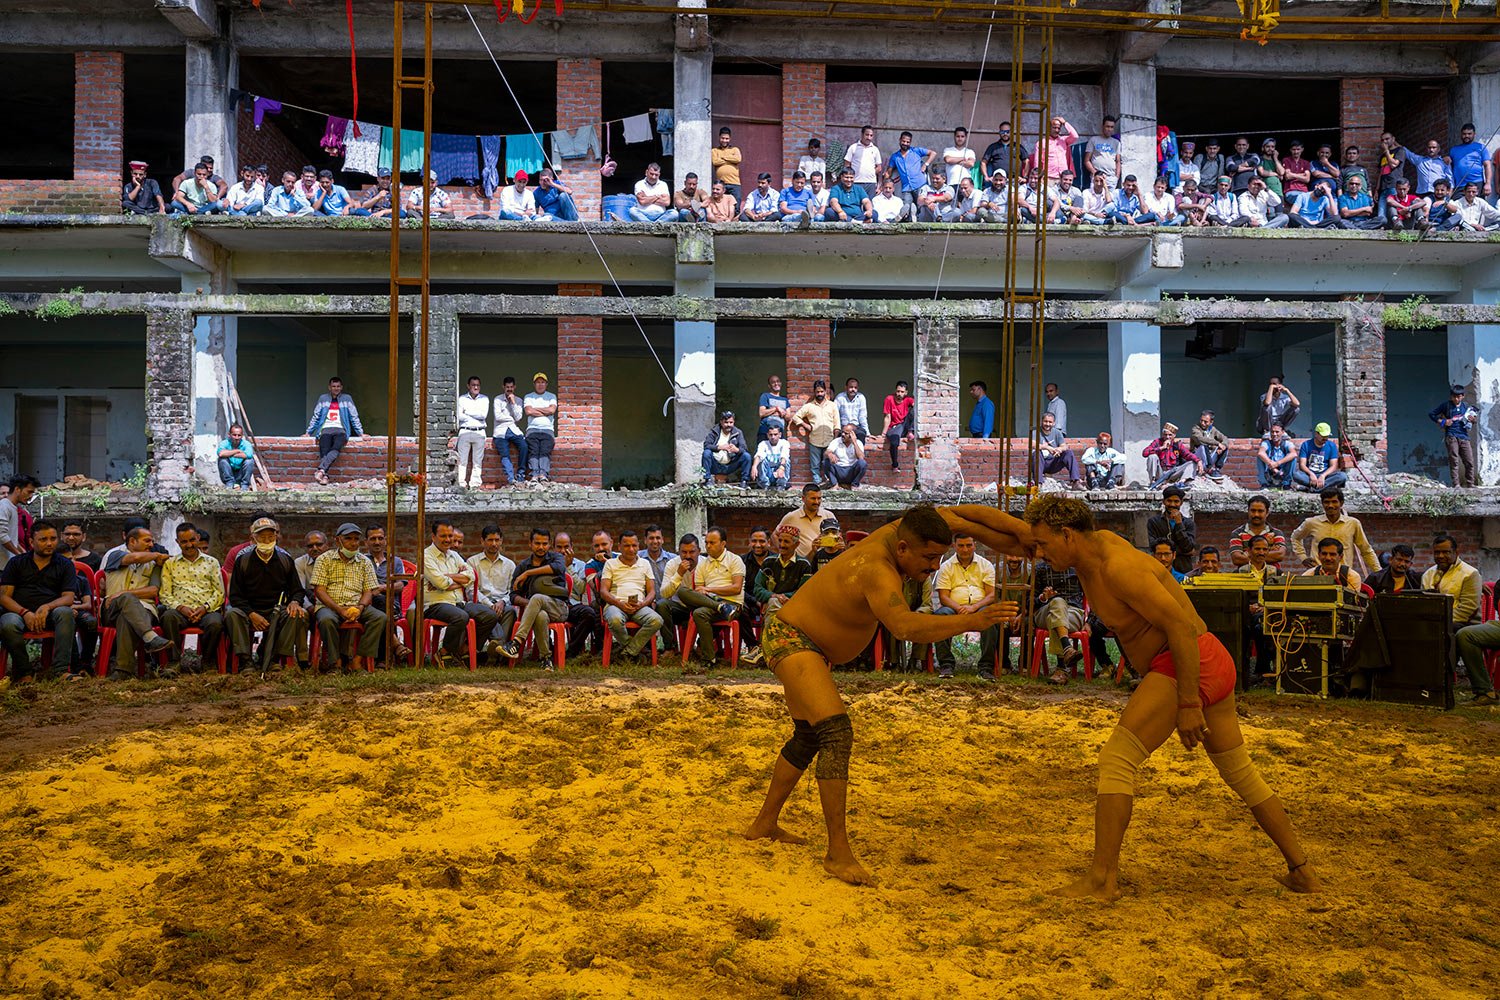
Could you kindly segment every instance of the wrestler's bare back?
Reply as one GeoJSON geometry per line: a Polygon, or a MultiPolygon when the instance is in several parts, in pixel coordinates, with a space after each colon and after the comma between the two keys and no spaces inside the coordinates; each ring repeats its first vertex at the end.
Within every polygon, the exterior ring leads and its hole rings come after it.
{"type": "Polygon", "coordinates": [[[896,523],[882,527],[847,550],[809,578],[777,614],[786,623],[802,631],[820,648],[831,666],[852,661],[868,646],[875,633],[877,620],[871,601],[888,601],[893,594],[901,601],[903,580],[889,549],[889,544],[896,531],[896,523]]]}
{"type": "Polygon", "coordinates": [[[1124,654],[1137,669],[1144,670],[1155,656],[1168,647],[1167,634],[1134,610],[1132,596],[1144,587],[1161,587],[1173,598],[1193,624],[1193,634],[1200,637],[1207,629],[1185,592],[1162,565],[1151,556],[1136,549],[1113,531],[1101,530],[1094,533],[1100,544],[1102,557],[1098,562],[1088,566],[1079,566],[1076,570],[1092,611],[1113,631],[1124,654]]]}

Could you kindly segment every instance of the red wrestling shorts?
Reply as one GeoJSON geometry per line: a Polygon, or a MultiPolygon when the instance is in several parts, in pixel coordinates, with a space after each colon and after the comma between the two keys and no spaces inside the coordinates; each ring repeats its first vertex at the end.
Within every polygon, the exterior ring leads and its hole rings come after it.
{"type": "MultiPolygon", "coordinates": [[[[1215,635],[1207,632],[1197,638],[1200,656],[1199,689],[1200,699],[1205,707],[1216,704],[1226,698],[1233,692],[1237,677],[1235,665],[1230,654],[1215,635]]],[[[1173,679],[1178,675],[1169,648],[1156,656],[1151,662],[1149,670],[1173,679]]],[[[1179,700],[1184,697],[1179,692],[1179,700]]]]}

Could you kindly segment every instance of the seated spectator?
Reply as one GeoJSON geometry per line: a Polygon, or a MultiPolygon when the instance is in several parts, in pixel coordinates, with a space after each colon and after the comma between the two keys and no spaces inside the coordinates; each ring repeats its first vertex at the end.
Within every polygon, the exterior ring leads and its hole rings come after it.
{"type": "Polygon", "coordinates": [[[1234,194],[1231,188],[1232,180],[1226,175],[1222,175],[1216,179],[1214,190],[1208,201],[1205,211],[1206,225],[1228,227],[1236,225],[1241,218],[1238,196],[1234,194]]]}
{"type": "Polygon", "coordinates": [[[259,215],[264,207],[267,195],[264,183],[258,179],[256,168],[253,164],[246,164],[241,167],[240,180],[229,189],[223,205],[231,216],[259,215]]]}
{"type": "Polygon", "coordinates": [[[517,170],[510,184],[500,191],[497,218],[501,220],[530,222],[551,221],[550,217],[546,217],[537,207],[535,195],[527,185],[530,176],[523,170],[517,170]]]}
{"type": "Polygon", "coordinates": [[[1450,533],[1439,533],[1433,538],[1432,551],[1434,566],[1422,573],[1421,588],[1426,591],[1435,591],[1452,598],[1452,620],[1456,628],[1480,622],[1483,586],[1478,570],[1458,556],[1458,543],[1450,533]]]}
{"type": "Polygon", "coordinates": [[[743,560],[728,548],[726,534],[722,528],[711,527],[704,533],[704,553],[693,560],[689,573],[686,559],[675,573],[668,571],[662,597],[679,599],[696,625],[697,638],[695,656],[699,664],[707,668],[715,667],[717,656],[714,623],[739,619],[743,613],[745,566],[743,560]]]}
{"type": "Polygon", "coordinates": [[[824,221],[828,209],[830,192],[829,187],[824,175],[814,173],[808,176],[809,189],[811,193],[808,209],[814,222],[824,221]]]}
{"type": "Polygon", "coordinates": [[[895,192],[895,182],[889,176],[881,182],[879,193],[871,199],[872,222],[889,224],[909,221],[908,216],[911,207],[895,192]]]}
{"type": "Polygon", "coordinates": [[[1376,594],[1418,592],[1424,589],[1423,578],[1410,568],[1416,554],[1412,547],[1403,543],[1398,543],[1392,546],[1388,554],[1389,560],[1386,566],[1367,578],[1365,582],[1376,594]]]}
{"type": "Polygon", "coordinates": [[[1283,206],[1289,208],[1299,194],[1305,194],[1310,191],[1313,180],[1311,173],[1311,162],[1303,158],[1304,146],[1301,140],[1295,138],[1290,142],[1288,155],[1280,161],[1281,178],[1283,186],[1283,206]]]}
{"type": "Polygon", "coordinates": [[[868,468],[864,455],[864,443],[853,423],[845,423],[839,436],[827,448],[824,456],[823,475],[832,485],[852,489],[860,487],[868,468]]]}
{"type": "Polygon", "coordinates": [[[223,485],[242,490],[253,489],[254,459],[254,448],[252,442],[244,438],[243,426],[235,424],[230,427],[228,437],[220,442],[217,453],[218,471],[223,485]]]}
{"type": "Polygon", "coordinates": [[[1147,470],[1151,488],[1156,489],[1170,482],[1190,483],[1194,476],[1203,472],[1202,465],[1192,451],[1188,443],[1177,438],[1178,427],[1168,421],[1163,426],[1161,437],[1147,444],[1142,453],[1147,460],[1147,470]]]}
{"type": "Polygon", "coordinates": [[[869,436],[868,406],[866,398],[859,390],[859,380],[850,376],[846,381],[845,391],[837,396],[835,401],[839,427],[852,423],[856,429],[856,436],[862,440],[869,436]]]}
{"type": "Polygon", "coordinates": [[[1329,182],[1319,180],[1311,193],[1299,193],[1292,196],[1290,209],[1287,216],[1290,228],[1321,228],[1342,229],[1347,228],[1329,182]]]}
{"type": "Polygon", "coordinates": [[[1071,633],[1083,631],[1086,621],[1083,589],[1073,568],[1054,569],[1046,560],[1038,560],[1035,565],[1034,590],[1035,609],[1034,626],[1048,633],[1048,649],[1057,659],[1048,679],[1052,684],[1067,684],[1069,679],[1068,672],[1083,658],[1083,651],[1070,637],[1071,633]]]}
{"type": "Polygon", "coordinates": [[[1251,601],[1247,609],[1249,614],[1245,622],[1245,638],[1254,651],[1255,659],[1252,669],[1256,678],[1263,679],[1274,676],[1276,643],[1265,633],[1263,596],[1266,588],[1280,585],[1285,582],[1276,565],[1267,559],[1270,549],[1267,537],[1259,534],[1250,540],[1244,553],[1245,563],[1233,572],[1255,577],[1261,590],[1251,601]]]}
{"type": "Polygon", "coordinates": [[[705,218],[704,193],[700,187],[697,173],[689,172],[684,176],[683,187],[673,197],[672,206],[676,216],[676,221],[685,222],[700,222],[705,218]]]}
{"type": "Polygon", "coordinates": [[[1018,203],[1021,219],[1027,222],[1055,223],[1063,217],[1056,192],[1056,180],[1047,177],[1045,185],[1040,170],[1034,168],[1028,173],[1026,183],[1018,193],[1018,203]]]}
{"type": "MultiPolygon", "coordinates": [[[[576,222],[579,218],[571,189],[558,180],[552,168],[544,166],[539,175],[539,185],[533,193],[533,198],[538,216],[544,216],[556,221],[576,222]]],[[[689,174],[695,188],[696,190],[696,174],[689,174]]],[[[701,210],[701,193],[699,206],[701,210]]]]}
{"type": "Polygon", "coordinates": [[[1488,232],[1500,228],[1500,211],[1478,196],[1479,190],[1477,183],[1468,183],[1463,190],[1463,195],[1452,210],[1458,218],[1458,228],[1467,232],[1488,232]]]}
{"type": "Polygon", "coordinates": [[[1185,574],[1193,568],[1193,555],[1197,547],[1195,518],[1185,515],[1182,510],[1186,493],[1180,486],[1172,485],[1162,491],[1162,513],[1150,516],[1147,521],[1148,543],[1154,547],[1164,541],[1171,545],[1174,554],[1173,565],[1179,573],[1185,574]]]}
{"type": "Polygon", "coordinates": [[[253,632],[264,632],[260,648],[260,670],[265,673],[278,659],[293,656],[300,634],[306,634],[305,590],[291,555],[276,544],[279,531],[277,523],[269,517],[259,517],[250,526],[253,544],[242,549],[232,560],[228,595],[229,613],[228,624],[233,654],[246,660],[250,657],[253,632]]]}
{"type": "Polygon", "coordinates": [[[1294,484],[1293,473],[1299,458],[1299,451],[1294,441],[1287,436],[1280,423],[1275,423],[1261,440],[1257,457],[1257,481],[1261,489],[1292,489],[1294,484]]]}
{"type": "Polygon", "coordinates": [[[741,196],[741,187],[739,168],[742,162],[742,154],[739,148],[733,144],[731,129],[726,126],[720,129],[718,135],[718,145],[711,149],[710,158],[715,180],[723,182],[725,193],[738,202],[741,196]]]}
{"type": "MultiPolygon", "coordinates": [[[[40,669],[40,680],[58,679],[69,673],[73,659],[77,613],[84,609],[76,606],[77,572],[73,562],[58,552],[60,539],[56,525],[44,518],[33,523],[30,551],[8,561],[0,575],[0,640],[9,658],[9,673],[12,684],[31,678],[34,671],[29,658],[25,633],[47,631],[54,633],[51,663],[40,669]]],[[[158,643],[152,651],[165,647],[158,643]]]]}
{"type": "Polygon", "coordinates": [[[964,176],[959,180],[957,194],[954,201],[955,222],[974,223],[979,221],[978,213],[979,195],[970,176],[964,176]]]}
{"type": "Polygon", "coordinates": [[[1259,176],[1250,178],[1248,190],[1240,194],[1237,200],[1239,216],[1233,224],[1238,227],[1265,228],[1269,229],[1284,228],[1288,225],[1288,216],[1279,213],[1281,198],[1267,189],[1265,181],[1259,176]]]}
{"type": "Polygon", "coordinates": [[[383,167],[378,170],[376,186],[372,189],[362,192],[361,198],[350,211],[350,215],[389,218],[395,213],[402,219],[406,218],[406,211],[399,207],[399,194],[393,190],[392,171],[383,167]]]}
{"type": "MultiPolygon", "coordinates": [[[[467,644],[467,624],[472,618],[476,627],[476,638],[486,642],[497,623],[497,617],[487,605],[465,599],[475,583],[474,571],[454,548],[453,522],[439,518],[431,526],[432,542],[424,552],[423,603],[422,618],[445,622],[442,646],[436,657],[438,667],[459,666],[467,644]]],[[[414,601],[409,613],[409,633],[417,636],[416,606],[418,602],[414,601]]]]}
{"type": "Polygon", "coordinates": [[[1151,545],[1151,554],[1171,575],[1176,582],[1181,583],[1186,579],[1186,574],[1176,569],[1175,564],[1176,554],[1172,542],[1165,540],[1158,540],[1151,545]]]}
{"type": "Polygon", "coordinates": [[[821,525],[816,548],[810,559],[814,574],[847,549],[847,542],[836,519],[830,517],[824,519],[821,525]]]}
{"type": "Polygon", "coordinates": [[[1183,183],[1177,199],[1177,210],[1182,217],[1184,226],[1193,227],[1200,227],[1208,224],[1207,213],[1208,207],[1212,200],[1208,193],[1201,190],[1196,179],[1190,178],[1183,183]]]}
{"type": "MultiPolygon", "coordinates": [[[[127,533],[125,549],[112,549],[103,564],[106,591],[101,624],[116,629],[116,661],[109,674],[112,679],[134,678],[137,651],[140,647],[151,657],[168,649],[171,644],[157,629],[157,600],[161,579],[161,567],[169,558],[166,553],[153,551],[152,532],[146,527],[134,527],[127,533]]],[[[73,597],[70,586],[68,595],[70,606],[73,597]]]]}
{"type": "Polygon", "coordinates": [[[174,214],[183,213],[192,215],[207,214],[222,214],[225,210],[220,189],[211,179],[211,168],[209,164],[201,162],[194,167],[192,177],[182,182],[168,207],[169,212],[174,214]]]}
{"type": "Polygon", "coordinates": [[[313,214],[313,209],[310,202],[306,199],[298,188],[296,175],[291,171],[284,171],[281,185],[271,192],[264,207],[264,214],[276,218],[303,216],[313,214]]]}
{"type": "Polygon", "coordinates": [[[1152,193],[1141,195],[1141,204],[1144,211],[1155,217],[1158,225],[1165,226],[1179,226],[1183,224],[1186,217],[1178,211],[1177,200],[1168,190],[1168,183],[1165,177],[1159,176],[1154,180],[1152,193]]]}
{"type": "Polygon", "coordinates": [[[1062,432],[1057,428],[1053,414],[1049,412],[1042,415],[1039,435],[1036,468],[1038,481],[1051,473],[1066,472],[1069,487],[1075,489],[1082,488],[1082,477],[1077,458],[1067,446],[1062,432]]]}
{"type": "Polygon", "coordinates": [[[298,191],[308,203],[312,204],[318,192],[317,169],[311,165],[304,165],[301,169],[296,186],[298,191]]]}
{"type": "Polygon", "coordinates": [[[917,213],[916,217],[918,222],[955,222],[958,216],[954,201],[957,193],[947,184],[945,173],[941,167],[934,167],[929,174],[929,181],[918,190],[916,199],[917,213]]]}
{"type": "Polygon", "coordinates": [[[798,547],[801,536],[796,526],[783,524],[774,532],[777,554],[763,563],[755,577],[753,592],[765,615],[778,610],[812,574],[812,566],[808,560],[798,555],[798,547]]]}
{"type": "MultiPolygon", "coordinates": [[[[314,213],[329,216],[348,216],[352,204],[347,191],[342,185],[335,184],[333,172],[327,168],[318,173],[318,183],[311,202],[314,213]]],[[[434,188],[434,201],[437,201],[436,194],[440,189],[434,188]]],[[[420,196],[420,188],[416,192],[420,196]]]]}
{"type": "Polygon", "coordinates": [[[1286,557],[1286,538],[1268,523],[1270,501],[1266,496],[1254,495],[1247,502],[1247,521],[1230,536],[1230,562],[1236,566],[1243,566],[1249,561],[1247,552],[1250,541],[1260,536],[1267,540],[1267,559],[1278,564],[1286,557]]]}
{"type": "Polygon", "coordinates": [[[1394,191],[1384,198],[1384,212],[1386,224],[1391,230],[1418,230],[1425,231],[1431,228],[1427,214],[1427,202],[1419,198],[1411,192],[1410,183],[1404,176],[1396,180],[1394,191]]]}
{"type": "Polygon", "coordinates": [[[996,411],[994,402],[987,396],[987,384],[981,380],[974,380],[969,385],[970,396],[976,401],[967,425],[971,437],[990,439],[994,434],[994,427],[996,411]]]}
{"type": "Polygon", "coordinates": [[[1087,488],[1091,490],[1098,489],[1116,489],[1124,486],[1124,455],[1112,447],[1112,435],[1108,432],[1101,432],[1097,435],[1095,444],[1083,452],[1082,460],[1087,488]]]}
{"type": "Polygon", "coordinates": [[[1306,518],[1290,536],[1291,548],[1304,567],[1309,568],[1318,565],[1314,553],[1309,553],[1307,544],[1328,537],[1336,538],[1350,551],[1358,555],[1367,574],[1379,567],[1379,560],[1365,533],[1361,521],[1344,513],[1344,492],[1337,488],[1327,488],[1321,492],[1319,501],[1325,513],[1306,518]]]}
{"type": "Polygon", "coordinates": [[[1330,144],[1323,144],[1318,147],[1310,166],[1310,184],[1315,186],[1320,182],[1326,182],[1332,191],[1337,194],[1342,191],[1342,173],[1338,165],[1332,163],[1332,149],[1330,144]]]}
{"type": "Polygon", "coordinates": [[[620,648],[620,654],[626,662],[639,662],[664,622],[654,607],[656,591],[655,578],[650,563],[639,557],[639,539],[636,531],[626,530],[620,536],[620,553],[607,561],[599,575],[599,598],[603,608],[602,619],[620,648]],[[629,635],[626,623],[634,623],[639,627],[633,637],[629,635]]]}
{"type": "MultiPolygon", "coordinates": [[[[991,561],[975,553],[975,538],[964,532],[956,532],[952,538],[956,557],[941,564],[934,578],[933,589],[938,601],[936,615],[969,615],[997,602],[996,569],[991,561]]],[[[993,662],[1000,638],[999,625],[993,625],[979,630],[981,646],[975,672],[983,675],[993,662]]],[[[956,663],[950,638],[935,643],[935,657],[940,678],[954,677],[956,663]]]]}
{"type": "MultiPolygon", "coordinates": [[[[388,553],[384,525],[369,525],[365,530],[366,553],[372,561],[379,586],[371,604],[389,616],[389,607],[386,598],[388,586],[393,586],[399,595],[401,581],[392,577],[400,577],[411,572],[411,564],[392,553],[388,553]]],[[[403,646],[397,646],[396,659],[407,659],[410,653],[403,646]]]]}
{"type": "Polygon", "coordinates": [[[778,208],[782,221],[800,226],[811,220],[808,209],[811,193],[806,184],[806,175],[800,170],[793,173],[790,185],[781,191],[778,208]]]}
{"type": "Polygon", "coordinates": [[[498,525],[488,524],[481,529],[482,550],[466,560],[476,575],[478,600],[489,606],[496,619],[496,625],[489,637],[478,637],[490,654],[501,654],[513,662],[521,655],[521,646],[512,636],[517,617],[511,593],[517,564],[502,553],[503,535],[498,525]]]}
{"type": "Polygon", "coordinates": [[[976,213],[979,221],[991,223],[1004,223],[1008,217],[1009,196],[1008,177],[1004,169],[996,169],[991,176],[989,184],[979,194],[976,213]]]}
{"type": "Polygon", "coordinates": [[[872,208],[865,187],[855,182],[855,171],[847,166],[840,172],[839,183],[829,190],[827,207],[824,214],[825,221],[851,222],[870,221],[872,217],[872,208]]]}
{"type": "Polygon", "coordinates": [[[1104,225],[1113,223],[1114,191],[1108,188],[1106,181],[1101,175],[1096,173],[1093,178],[1091,187],[1082,194],[1076,205],[1068,210],[1067,222],[1074,224],[1104,225]]]}
{"type": "Polygon", "coordinates": [[[737,214],[737,201],[732,195],[728,194],[722,181],[715,181],[712,187],[710,196],[704,204],[704,217],[706,222],[713,223],[723,223],[733,221],[737,214]]]}
{"type": "Polygon", "coordinates": [[[1345,193],[1339,197],[1338,202],[1341,218],[1346,228],[1362,230],[1380,229],[1384,226],[1383,217],[1377,214],[1373,201],[1368,193],[1364,191],[1364,178],[1362,173],[1349,174],[1345,180],[1345,193]]]}
{"type": "Polygon", "coordinates": [[[1128,226],[1148,225],[1155,224],[1157,220],[1156,216],[1145,210],[1139,195],[1137,180],[1135,174],[1128,174],[1123,180],[1121,187],[1116,193],[1110,209],[1110,219],[1114,222],[1122,223],[1128,226]]]}
{"type": "Polygon", "coordinates": [[[1337,579],[1341,585],[1352,591],[1358,591],[1362,582],[1360,575],[1343,563],[1344,545],[1339,539],[1332,537],[1324,537],[1317,544],[1317,564],[1301,573],[1302,577],[1325,576],[1337,579]]]}
{"type": "Polygon", "coordinates": [[[1461,219],[1456,210],[1457,204],[1452,195],[1450,182],[1445,178],[1439,178],[1434,182],[1434,190],[1428,198],[1428,220],[1439,231],[1452,231],[1460,225],[1461,219]]]}
{"type": "Polygon", "coordinates": [[[1223,467],[1229,453],[1229,439],[1214,424],[1215,415],[1213,410],[1204,410],[1190,434],[1190,444],[1198,460],[1200,468],[1204,470],[1211,479],[1218,481],[1223,479],[1223,467]]]}
{"type": "Polygon", "coordinates": [[[767,429],[765,438],[758,443],[751,466],[751,478],[756,486],[762,489],[787,489],[790,471],[790,443],[783,439],[781,426],[773,425],[767,429]]]}
{"type": "Polygon", "coordinates": [[[1219,177],[1227,175],[1227,159],[1221,151],[1220,143],[1217,138],[1205,138],[1202,153],[1194,158],[1199,168],[1199,186],[1201,190],[1211,190],[1219,177]]]}
{"type": "Polygon", "coordinates": [[[771,174],[763,172],[758,175],[756,187],[747,193],[739,218],[742,222],[766,222],[777,221],[780,217],[779,205],[780,201],[780,192],[771,187],[771,174]]]}
{"type": "Polygon", "coordinates": [[[910,445],[914,442],[915,400],[909,393],[908,383],[904,380],[898,380],[893,393],[886,397],[883,404],[884,423],[882,433],[885,440],[893,471],[900,472],[899,449],[903,441],[910,445]]]}
{"type": "Polygon", "coordinates": [[[822,147],[821,140],[815,136],[808,140],[807,152],[799,158],[797,170],[803,173],[805,178],[815,172],[826,173],[827,165],[821,151],[822,147]]]}
{"type": "Polygon", "coordinates": [[[555,550],[551,530],[533,527],[529,537],[530,555],[518,564],[512,583],[512,599],[521,609],[520,620],[516,628],[516,638],[523,642],[530,636],[539,660],[544,663],[552,662],[549,625],[554,622],[567,623],[569,616],[567,569],[563,555],[555,550]]]}
{"type": "Polygon", "coordinates": [[[1365,167],[1359,163],[1360,151],[1358,147],[1351,145],[1346,148],[1343,162],[1340,166],[1341,180],[1345,191],[1349,191],[1353,178],[1358,177],[1361,182],[1361,186],[1367,193],[1370,189],[1369,179],[1365,167]]]}
{"type": "Polygon", "coordinates": [[[349,439],[364,435],[355,401],[343,392],[343,383],[337,375],[329,379],[327,393],[320,395],[305,433],[317,441],[320,458],[319,466],[314,475],[315,481],[323,485],[328,485],[327,472],[337,460],[349,439]]]}
{"type": "Polygon", "coordinates": [[[731,486],[736,482],[743,486],[749,486],[752,467],[751,455],[742,431],[735,425],[735,414],[728,409],[719,413],[719,422],[706,436],[703,443],[702,464],[705,485],[713,485],[715,475],[726,475],[731,486]]]}
{"type": "MultiPolygon", "coordinates": [[[[101,567],[101,556],[87,547],[87,535],[81,522],[74,520],[63,521],[61,535],[60,554],[76,563],[81,562],[96,572],[101,567]]],[[[34,523],[31,531],[34,538],[36,528],[34,523]]]]}
{"type": "Polygon", "coordinates": [[[145,176],[148,165],[145,161],[134,160],[129,163],[129,179],[122,184],[122,211],[126,214],[145,215],[162,214],[167,211],[161,189],[155,180],[145,176]]]}
{"type": "MultiPolygon", "coordinates": [[[[210,155],[206,154],[199,157],[196,162],[205,164],[209,169],[209,179],[217,190],[214,196],[220,201],[227,195],[228,185],[227,181],[215,172],[215,159],[210,155]]],[[[175,195],[180,189],[183,183],[194,178],[195,164],[174,177],[171,182],[171,189],[175,195]]]]}
{"type": "Polygon", "coordinates": [[[1340,471],[1341,457],[1338,444],[1329,438],[1331,426],[1324,422],[1315,425],[1312,437],[1303,442],[1298,452],[1298,459],[1292,475],[1295,484],[1301,490],[1313,492],[1343,488],[1347,480],[1346,474],[1340,471]]]}
{"type": "Polygon", "coordinates": [[[1197,563],[1193,570],[1187,574],[1187,579],[1194,579],[1207,574],[1216,574],[1223,571],[1218,547],[1205,545],[1199,550],[1197,563]]]}
{"type": "Polygon", "coordinates": [[[663,221],[663,217],[672,211],[672,194],[670,188],[661,178],[661,166],[653,161],[646,166],[643,178],[637,181],[634,187],[634,193],[636,204],[629,207],[628,214],[631,221],[642,222],[652,222],[663,221]]]}
{"type": "MultiPolygon", "coordinates": [[[[372,560],[361,551],[361,531],[355,523],[343,523],[336,531],[336,547],[322,553],[314,564],[310,582],[318,603],[313,623],[321,638],[324,664],[314,664],[315,669],[336,665],[345,670],[372,666],[381,649],[386,631],[387,615],[372,605],[379,586],[372,560]],[[356,642],[352,661],[346,660],[341,652],[340,627],[348,623],[357,623],[364,627],[356,642]]],[[[430,608],[424,611],[424,617],[437,617],[430,608]]],[[[433,570],[430,566],[425,569],[430,579],[433,570]]]]}
{"type": "Polygon", "coordinates": [[[181,669],[183,631],[189,627],[201,630],[198,647],[200,667],[215,660],[219,643],[226,624],[226,596],[223,578],[218,560],[203,553],[203,543],[198,529],[190,523],[183,523],[177,528],[176,539],[180,554],[167,560],[162,566],[159,600],[161,628],[173,646],[167,673],[174,675],[181,669]]]}
{"type": "Polygon", "coordinates": [[[1055,221],[1062,222],[1067,222],[1071,213],[1075,207],[1081,207],[1082,201],[1082,191],[1074,184],[1074,172],[1066,169],[1059,177],[1055,192],[1057,199],[1057,217],[1055,221]]]}

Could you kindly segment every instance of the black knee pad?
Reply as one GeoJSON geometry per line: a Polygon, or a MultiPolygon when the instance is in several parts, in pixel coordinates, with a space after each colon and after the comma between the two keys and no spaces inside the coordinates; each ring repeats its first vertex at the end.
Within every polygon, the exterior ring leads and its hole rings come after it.
{"type": "Polygon", "coordinates": [[[781,756],[799,770],[804,770],[811,764],[818,752],[819,746],[813,726],[808,721],[794,719],[794,733],[781,750],[781,756]]]}
{"type": "Polygon", "coordinates": [[[815,777],[821,780],[847,780],[849,760],[853,742],[852,724],[847,714],[839,714],[817,723],[813,728],[817,740],[818,756],[815,777]]]}

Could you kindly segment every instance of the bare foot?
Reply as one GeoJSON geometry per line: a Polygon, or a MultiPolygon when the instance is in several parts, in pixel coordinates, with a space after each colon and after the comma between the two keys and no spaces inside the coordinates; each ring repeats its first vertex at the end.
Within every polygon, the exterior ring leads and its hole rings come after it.
{"type": "Polygon", "coordinates": [[[824,867],[829,873],[850,884],[857,885],[875,885],[875,878],[851,856],[843,859],[835,859],[830,856],[825,856],[824,867]]]}
{"type": "Polygon", "coordinates": [[[1067,898],[1091,898],[1107,902],[1117,901],[1122,895],[1114,876],[1099,877],[1090,872],[1072,883],[1049,891],[1051,895],[1067,898]]]}
{"type": "Polygon", "coordinates": [[[807,838],[786,831],[773,821],[768,824],[763,824],[758,821],[747,828],[743,835],[747,840],[768,839],[779,842],[794,844],[807,844],[807,838]]]}
{"type": "Polygon", "coordinates": [[[1295,870],[1283,875],[1279,874],[1273,877],[1281,884],[1292,891],[1300,893],[1314,893],[1322,891],[1321,882],[1310,864],[1303,864],[1295,870]]]}

